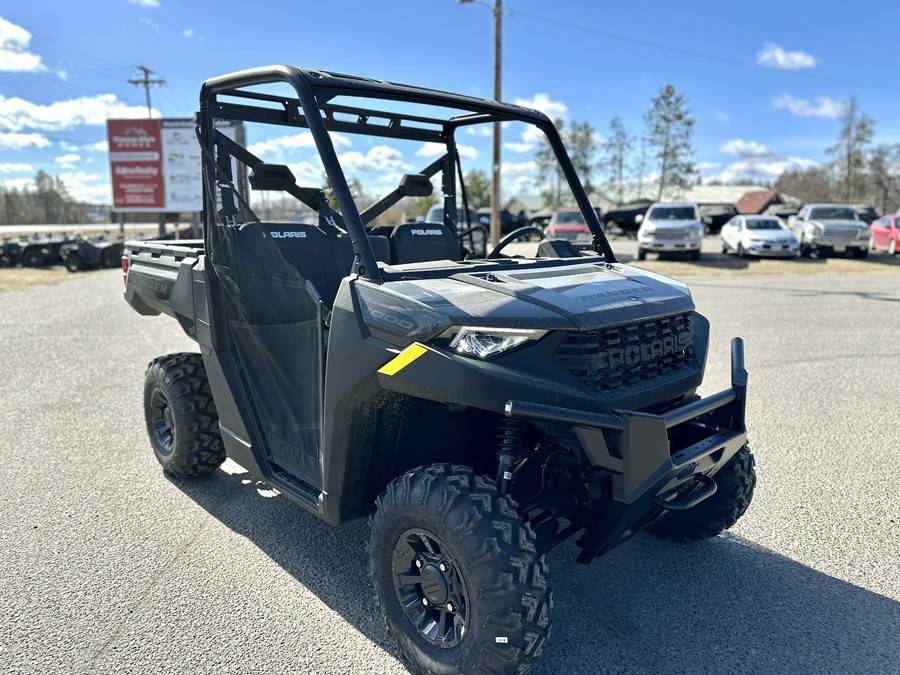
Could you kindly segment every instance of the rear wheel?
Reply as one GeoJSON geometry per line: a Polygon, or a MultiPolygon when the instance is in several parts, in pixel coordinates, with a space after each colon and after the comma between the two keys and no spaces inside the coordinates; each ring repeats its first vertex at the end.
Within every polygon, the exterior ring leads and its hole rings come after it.
{"type": "Polygon", "coordinates": [[[744,247],[742,243],[739,243],[737,249],[737,257],[742,258],[746,257],[746,252],[744,247]]]}
{"type": "Polygon", "coordinates": [[[370,518],[370,569],[378,605],[388,628],[415,674],[448,675],[463,672],[526,673],[540,654],[550,630],[549,613],[553,598],[545,579],[547,568],[543,556],[537,556],[534,531],[519,518],[514,500],[499,493],[493,481],[474,474],[471,468],[441,464],[417,468],[392,481],[377,500],[377,510],[370,518]]]}
{"type": "Polygon", "coordinates": [[[646,259],[646,249],[639,247],[637,256],[638,260],[642,261],[646,259]]]}
{"type": "Polygon", "coordinates": [[[144,391],[145,417],[149,436],[155,455],[165,471],[175,477],[191,477],[205,474],[214,470],[224,462],[226,455],[218,427],[218,418],[200,353],[177,353],[158,358],[151,362],[147,370],[144,391]]]}
{"type": "Polygon", "coordinates": [[[83,260],[79,254],[73,252],[68,254],[66,258],[65,265],[66,269],[70,272],[77,272],[84,269],[84,264],[83,260]]]}
{"type": "Polygon", "coordinates": [[[745,444],[714,477],[717,487],[715,493],[694,507],[684,511],[667,511],[646,529],[661,538],[679,541],[699,540],[714,537],[734,525],[746,511],[752,499],[756,482],[755,461],[749,446],[745,444]]]}

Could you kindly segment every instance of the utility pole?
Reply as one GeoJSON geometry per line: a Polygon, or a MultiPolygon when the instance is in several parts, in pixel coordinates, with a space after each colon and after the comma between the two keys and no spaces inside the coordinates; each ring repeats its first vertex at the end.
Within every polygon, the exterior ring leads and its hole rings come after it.
{"type": "Polygon", "coordinates": [[[146,102],[148,113],[148,118],[152,118],[152,111],[150,93],[150,85],[162,85],[166,83],[164,79],[150,79],[150,75],[155,72],[142,65],[137,66],[137,68],[142,71],[144,76],[143,79],[129,79],[128,82],[137,86],[143,86],[145,89],[146,102]]]}
{"type": "MultiPolygon", "coordinates": [[[[494,122],[493,132],[492,174],[490,229],[490,240],[495,245],[502,235],[500,217],[501,185],[501,122],[494,122]]],[[[502,0],[495,0],[490,4],[484,0],[456,0],[458,4],[477,3],[492,11],[494,22],[494,100],[500,102],[502,91],[501,86],[502,64],[502,0]]]]}

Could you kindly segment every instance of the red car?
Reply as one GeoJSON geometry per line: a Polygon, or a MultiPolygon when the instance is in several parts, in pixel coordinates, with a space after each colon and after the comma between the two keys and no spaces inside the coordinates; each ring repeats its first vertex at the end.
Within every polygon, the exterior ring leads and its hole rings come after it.
{"type": "Polygon", "coordinates": [[[870,246],[871,250],[885,250],[891,255],[895,255],[900,247],[900,214],[887,215],[877,220],[873,221],[870,227],[870,246]]]}
{"type": "Polygon", "coordinates": [[[563,208],[555,211],[544,231],[546,238],[552,238],[565,239],[577,243],[590,243],[592,239],[592,234],[580,210],[576,208],[563,208]]]}

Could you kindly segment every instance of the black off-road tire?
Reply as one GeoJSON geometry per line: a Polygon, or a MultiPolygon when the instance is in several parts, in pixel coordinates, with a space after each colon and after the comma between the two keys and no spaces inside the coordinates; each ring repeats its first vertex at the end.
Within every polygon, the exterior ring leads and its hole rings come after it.
{"type": "Polygon", "coordinates": [[[858,259],[862,259],[867,258],[869,253],[868,249],[856,248],[858,249],[853,249],[852,257],[858,259]]]}
{"type": "Polygon", "coordinates": [[[370,570],[378,607],[412,672],[418,675],[449,675],[459,673],[527,673],[541,652],[550,631],[549,611],[552,607],[552,593],[546,581],[547,566],[543,556],[537,556],[534,531],[518,517],[516,503],[508,496],[500,495],[493,481],[474,474],[470,467],[438,464],[411,470],[390,483],[376,501],[377,510],[370,518],[370,570]]]}
{"type": "Polygon", "coordinates": [[[637,259],[640,261],[644,261],[646,258],[646,249],[645,249],[641,247],[638,248],[637,259]]]}
{"type": "Polygon", "coordinates": [[[148,433],[155,455],[166,473],[179,478],[194,477],[212,472],[224,462],[226,455],[218,426],[218,417],[201,356],[196,353],[177,353],[157,358],[149,364],[146,374],[144,393],[145,416],[148,433]]]}
{"type": "Polygon", "coordinates": [[[23,257],[22,262],[22,266],[36,268],[45,266],[47,263],[47,259],[44,253],[39,250],[28,251],[23,257]]]}
{"type": "Polygon", "coordinates": [[[85,267],[83,259],[79,254],[74,252],[67,255],[65,262],[66,270],[72,273],[82,271],[85,267]]]}
{"type": "Polygon", "coordinates": [[[749,446],[745,444],[714,477],[718,489],[713,495],[687,511],[667,511],[647,528],[652,533],[662,538],[677,541],[692,541],[715,537],[723,531],[733,526],[746,511],[751,502],[756,482],[755,461],[749,446]]]}

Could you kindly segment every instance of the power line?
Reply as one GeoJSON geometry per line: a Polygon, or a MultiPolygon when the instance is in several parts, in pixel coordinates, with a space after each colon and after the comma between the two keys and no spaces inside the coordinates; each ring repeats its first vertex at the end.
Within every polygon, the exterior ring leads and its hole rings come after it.
{"type": "MultiPolygon", "coordinates": [[[[763,70],[772,70],[753,62],[704,52],[608,31],[519,10],[507,10],[511,18],[521,17],[542,23],[599,36],[613,40],[667,52],[679,54],[694,58],[748,68],[763,70]]],[[[895,92],[900,92],[900,86],[869,82],[794,70],[777,70],[781,73],[804,78],[895,92]]]]}
{"type": "Polygon", "coordinates": [[[152,110],[150,94],[150,85],[164,85],[166,80],[160,79],[150,79],[150,75],[155,72],[142,65],[138,65],[137,68],[142,71],[144,75],[143,79],[138,80],[134,79],[129,79],[128,82],[137,86],[142,86],[145,88],[146,102],[148,113],[148,118],[152,118],[152,110]]]}

